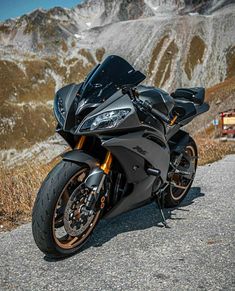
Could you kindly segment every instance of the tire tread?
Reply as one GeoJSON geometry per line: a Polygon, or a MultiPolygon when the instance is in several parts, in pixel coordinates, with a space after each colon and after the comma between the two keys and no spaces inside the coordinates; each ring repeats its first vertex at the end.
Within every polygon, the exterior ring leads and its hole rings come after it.
{"type": "Polygon", "coordinates": [[[65,252],[57,246],[53,239],[53,233],[51,223],[54,213],[54,209],[60,194],[63,190],[68,180],[85,166],[69,162],[62,161],[56,165],[47,176],[41,186],[38,192],[33,209],[32,214],[32,231],[34,239],[39,249],[48,256],[53,257],[62,257],[70,255],[70,253],[65,252]]]}

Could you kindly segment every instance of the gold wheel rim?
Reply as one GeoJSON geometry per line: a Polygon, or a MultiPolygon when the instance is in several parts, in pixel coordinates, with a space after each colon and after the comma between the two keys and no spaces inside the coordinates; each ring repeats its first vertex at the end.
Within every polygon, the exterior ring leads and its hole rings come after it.
{"type": "MultiPolygon", "coordinates": [[[[56,223],[56,213],[58,205],[61,200],[65,203],[68,201],[69,197],[68,187],[73,180],[80,177],[82,173],[86,173],[87,169],[88,168],[86,168],[73,175],[67,183],[61,193],[58,199],[54,209],[52,226],[53,232],[53,238],[56,245],[65,250],[72,249],[83,243],[85,240],[87,238],[94,228],[98,220],[100,213],[100,209],[94,216],[94,217],[85,230],[80,236],[74,236],[76,237],[70,236],[67,232],[63,237],[59,238],[56,235],[56,230],[57,228],[55,227],[56,223]]],[[[86,175],[85,176],[83,180],[85,179],[86,175]]],[[[82,180],[81,183],[83,182],[82,180]]],[[[66,233],[65,229],[64,230],[66,233]]]]}
{"type": "MultiPolygon", "coordinates": [[[[180,192],[180,195],[175,196],[173,193],[171,185],[169,188],[170,188],[170,194],[174,200],[178,201],[183,197],[190,186],[192,182],[193,181],[189,181],[188,185],[186,186],[177,185],[177,187],[173,187],[178,189],[176,190],[183,190],[181,194],[180,192]]],[[[195,156],[196,154],[195,149],[191,146],[187,146],[186,149],[187,154],[189,154],[191,156],[195,156]]],[[[194,160],[194,166],[196,170],[196,163],[194,160]]]]}

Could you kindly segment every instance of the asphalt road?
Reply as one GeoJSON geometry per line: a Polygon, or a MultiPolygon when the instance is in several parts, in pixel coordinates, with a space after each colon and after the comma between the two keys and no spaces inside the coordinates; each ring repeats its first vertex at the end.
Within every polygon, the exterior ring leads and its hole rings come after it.
{"type": "Polygon", "coordinates": [[[0,290],[41,290],[170,290],[235,290],[235,252],[234,248],[235,224],[235,155],[230,155],[220,161],[207,166],[199,167],[194,184],[187,198],[177,209],[166,211],[170,228],[166,229],[159,226],[160,218],[159,213],[154,204],[130,212],[110,221],[101,221],[87,247],[80,253],[72,257],[59,261],[48,261],[36,247],[33,241],[30,223],[10,232],[0,234],[0,290]]]}

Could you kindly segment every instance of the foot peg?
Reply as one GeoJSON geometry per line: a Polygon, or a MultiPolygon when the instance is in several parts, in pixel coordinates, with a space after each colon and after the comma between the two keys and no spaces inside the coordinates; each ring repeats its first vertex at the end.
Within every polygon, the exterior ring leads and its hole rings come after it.
{"type": "Polygon", "coordinates": [[[158,177],[160,176],[161,172],[160,170],[152,168],[148,168],[146,171],[148,175],[150,175],[158,177]]]}

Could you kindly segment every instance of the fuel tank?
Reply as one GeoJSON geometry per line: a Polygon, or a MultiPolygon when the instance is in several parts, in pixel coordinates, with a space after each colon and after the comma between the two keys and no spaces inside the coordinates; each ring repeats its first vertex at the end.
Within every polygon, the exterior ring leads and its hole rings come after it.
{"type": "Polygon", "coordinates": [[[175,104],[174,98],[172,97],[166,92],[158,88],[153,87],[149,86],[140,85],[138,86],[137,87],[137,91],[138,89],[140,99],[144,101],[147,100],[151,103],[153,107],[161,112],[166,115],[169,115],[175,104]]]}

